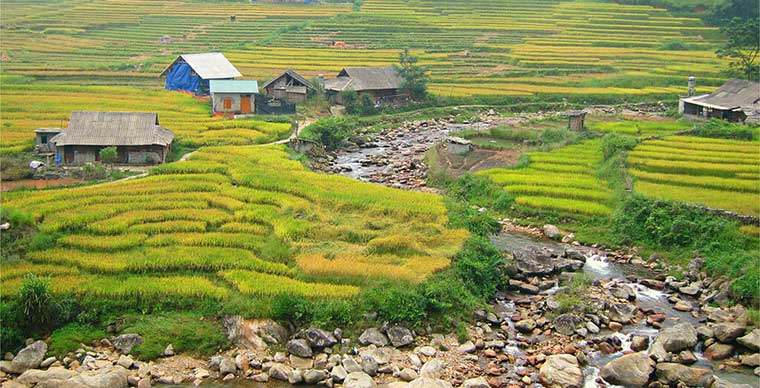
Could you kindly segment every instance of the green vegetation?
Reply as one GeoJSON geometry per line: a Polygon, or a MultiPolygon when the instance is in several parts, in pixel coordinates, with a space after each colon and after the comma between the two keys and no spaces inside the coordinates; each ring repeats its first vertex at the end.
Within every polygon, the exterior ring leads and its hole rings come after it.
{"type": "Polygon", "coordinates": [[[329,149],[334,149],[341,145],[353,132],[357,124],[353,119],[346,117],[341,117],[332,116],[320,119],[305,128],[300,134],[301,138],[317,141],[329,149]]]}
{"type": "Polygon", "coordinates": [[[760,35],[757,33],[760,28],[760,17],[747,20],[736,17],[724,25],[721,30],[727,37],[726,43],[716,52],[718,56],[722,58],[726,57],[731,58],[730,68],[736,73],[740,74],[745,78],[751,80],[758,80],[760,72],[760,65],[758,65],[758,57],[760,54],[760,35]]]}
{"type": "Polygon", "coordinates": [[[67,353],[75,350],[81,347],[81,344],[90,345],[92,341],[99,340],[103,338],[107,338],[105,331],[87,324],[75,323],[71,323],[54,331],[51,336],[50,341],[49,353],[59,357],[64,357],[67,353]]]}
{"type": "Polygon", "coordinates": [[[167,345],[172,344],[176,353],[184,353],[200,357],[209,356],[228,345],[228,341],[220,324],[212,319],[205,318],[196,313],[158,313],[149,315],[128,315],[125,319],[123,333],[137,333],[144,336],[144,342],[133,349],[133,354],[145,360],[155,359],[162,355],[167,345]]]}
{"type": "Polygon", "coordinates": [[[401,90],[409,94],[412,99],[419,100],[424,99],[427,95],[427,85],[429,81],[429,77],[427,74],[428,69],[424,66],[418,66],[419,58],[411,54],[408,48],[401,52],[399,59],[399,65],[396,66],[396,70],[403,80],[401,90]]]}

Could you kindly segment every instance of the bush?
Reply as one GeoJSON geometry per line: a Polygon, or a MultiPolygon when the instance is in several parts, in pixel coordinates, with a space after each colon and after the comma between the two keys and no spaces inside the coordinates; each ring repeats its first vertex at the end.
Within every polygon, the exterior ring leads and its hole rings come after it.
{"type": "Polygon", "coordinates": [[[760,129],[756,127],[752,127],[747,125],[731,123],[723,120],[712,119],[699,124],[698,124],[693,132],[694,135],[702,137],[713,138],[719,138],[743,140],[750,141],[755,140],[759,137],[760,129]]]}
{"type": "Polygon", "coordinates": [[[501,228],[500,224],[485,212],[481,212],[467,203],[454,201],[450,199],[446,199],[446,203],[449,211],[449,226],[453,228],[464,228],[477,235],[484,236],[499,232],[501,228]]]}
{"type": "Polygon", "coordinates": [[[19,325],[20,319],[20,313],[18,304],[12,300],[0,300],[0,348],[4,351],[14,351],[22,345],[25,337],[19,325]]]}
{"type": "Polygon", "coordinates": [[[633,137],[612,132],[602,136],[601,145],[604,160],[608,160],[615,155],[621,152],[632,150],[639,142],[633,137]]]}
{"type": "Polygon", "coordinates": [[[378,315],[378,320],[394,323],[404,323],[413,326],[419,326],[427,315],[427,299],[420,293],[416,287],[412,287],[407,283],[381,282],[373,286],[366,288],[361,295],[362,304],[365,311],[376,312],[378,315]]]}
{"type": "Polygon", "coordinates": [[[344,117],[329,117],[318,120],[305,128],[301,135],[303,138],[319,142],[329,149],[334,149],[341,145],[352,133],[357,124],[355,120],[344,117]]]}
{"type": "Polygon", "coordinates": [[[28,158],[16,156],[17,157],[9,156],[0,156],[0,175],[3,181],[11,181],[31,178],[33,175],[33,171],[29,166],[29,162],[28,158]]]}
{"type": "Polygon", "coordinates": [[[514,202],[514,198],[489,178],[470,174],[466,174],[452,183],[447,188],[447,194],[457,200],[478,206],[499,211],[507,211],[514,202]]]}
{"type": "Polygon", "coordinates": [[[89,345],[92,341],[105,338],[106,334],[103,330],[95,328],[86,324],[72,323],[54,331],[51,336],[49,353],[58,357],[62,357],[67,353],[75,350],[83,344],[89,345]]]}
{"type": "Polygon", "coordinates": [[[28,327],[33,330],[45,330],[50,329],[55,321],[57,309],[56,301],[50,290],[50,278],[40,278],[33,274],[28,274],[24,276],[19,293],[19,298],[23,320],[28,327]]]}
{"type": "Polygon", "coordinates": [[[347,114],[356,114],[360,113],[359,98],[357,92],[352,90],[341,92],[341,98],[347,114]]]}
{"type": "Polygon", "coordinates": [[[89,163],[85,164],[82,168],[82,175],[84,179],[89,180],[98,180],[107,178],[107,172],[105,168],[102,163],[97,162],[95,163],[89,163]]]}
{"type": "Polygon", "coordinates": [[[312,316],[310,303],[305,297],[291,294],[279,294],[273,298],[271,306],[272,313],[272,317],[277,320],[288,322],[296,326],[301,326],[311,321],[312,316]]]}
{"type": "Polygon", "coordinates": [[[506,278],[504,267],[504,259],[500,252],[486,237],[476,236],[467,241],[455,260],[454,267],[457,275],[468,289],[475,295],[485,299],[490,298],[503,284],[506,278]]]}
{"type": "Polygon", "coordinates": [[[682,51],[691,49],[686,45],[686,44],[681,41],[677,40],[669,40],[671,41],[664,42],[660,47],[661,50],[678,51],[682,51]]]}

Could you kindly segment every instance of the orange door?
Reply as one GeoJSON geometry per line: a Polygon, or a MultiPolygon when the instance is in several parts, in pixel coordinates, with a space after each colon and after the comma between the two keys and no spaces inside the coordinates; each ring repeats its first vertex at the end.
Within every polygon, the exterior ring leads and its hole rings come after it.
{"type": "Polygon", "coordinates": [[[249,96],[244,96],[242,97],[241,98],[241,113],[244,114],[251,113],[251,97],[249,96]]]}
{"type": "Polygon", "coordinates": [[[229,98],[225,98],[223,101],[223,106],[225,111],[227,111],[231,110],[232,102],[233,101],[229,98]]]}

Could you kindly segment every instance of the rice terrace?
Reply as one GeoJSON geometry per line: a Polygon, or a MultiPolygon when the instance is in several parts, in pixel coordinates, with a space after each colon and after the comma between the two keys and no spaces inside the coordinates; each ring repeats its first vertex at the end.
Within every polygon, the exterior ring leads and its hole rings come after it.
{"type": "Polygon", "coordinates": [[[760,387],[760,3],[756,0],[7,0],[0,3],[0,354],[1,387],[246,387],[445,388],[760,387]]]}

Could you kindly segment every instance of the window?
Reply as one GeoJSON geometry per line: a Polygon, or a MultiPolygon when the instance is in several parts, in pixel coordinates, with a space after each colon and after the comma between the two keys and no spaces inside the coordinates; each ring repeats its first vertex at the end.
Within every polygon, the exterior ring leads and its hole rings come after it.
{"type": "Polygon", "coordinates": [[[44,134],[42,134],[41,137],[41,144],[48,144],[48,135],[44,134]]]}

